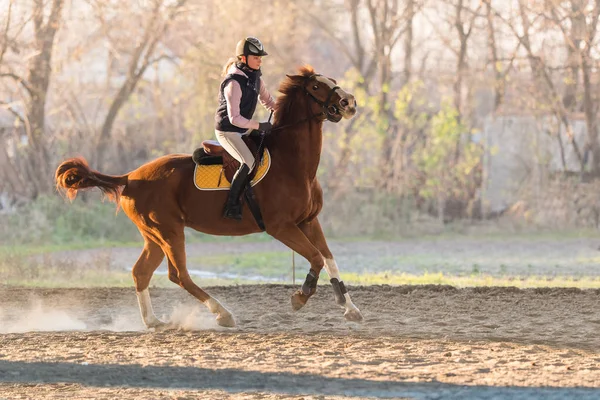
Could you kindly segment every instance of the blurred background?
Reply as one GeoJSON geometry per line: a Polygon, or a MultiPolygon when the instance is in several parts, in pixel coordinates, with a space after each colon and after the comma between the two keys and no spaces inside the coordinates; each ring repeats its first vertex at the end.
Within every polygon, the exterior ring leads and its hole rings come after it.
{"type": "MultiPolygon", "coordinates": [[[[530,275],[556,276],[569,263],[568,276],[597,276],[597,229],[600,222],[600,143],[598,139],[599,1],[583,0],[298,0],[294,1],[240,0],[0,0],[0,246],[3,256],[4,282],[18,282],[25,269],[34,276],[50,264],[63,269],[66,261],[84,262],[71,252],[81,248],[135,247],[132,257],[85,255],[101,265],[112,265],[117,257],[130,267],[139,253],[139,234],[132,223],[96,193],[82,194],[70,205],[54,189],[53,175],[57,165],[67,157],[83,155],[95,170],[121,175],[165,153],[191,153],[205,139],[214,138],[213,121],[222,69],[241,37],[260,37],[270,55],[263,61],[263,78],[275,97],[280,80],[304,64],[312,64],[317,72],[334,78],[357,98],[360,113],[351,121],[324,125],[324,146],[318,175],[326,196],[321,221],[336,250],[347,256],[347,264],[358,272],[376,263],[376,270],[420,275],[454,270],[455,274],[530,275]],[[376,262],[369,254],[383,254],[384,261],[376,262]]],[[[289,254],[261,234],[251,239],[214,239],[189,231],[191,243],[257,241],[270,244],[252,265],[288,263],[289,254]]],[[[199,271],[241,264],[215,251],[212,267],[201,261],[207,249],[198,252],[199,271]]],[[[266,110],[259,110],[259,119],[267,119],[266,110]]]]}

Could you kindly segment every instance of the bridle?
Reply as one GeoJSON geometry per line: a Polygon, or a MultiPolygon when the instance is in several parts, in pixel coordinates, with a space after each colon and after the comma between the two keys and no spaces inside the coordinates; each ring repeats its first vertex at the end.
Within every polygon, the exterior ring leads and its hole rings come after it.
{"type": "Polygon", "coordinates": [[[335,122],[339,121],[329,119],[340,112],[336,105],[330,103],[332,97],[336,90],[341,88],[337,85],[330,89],[326,99],[324,102],[320,100],[311,93],[306,87],[306,83],[312,79],[323,75],[317,74],[313,74],[307,78],[304,88],[305,93],[311,97],[317,104],[321,105],[328,120],[335,122]]]}
{"type": "Polygon", "coordinates": [[[312,94],[307,88],[308,83],[311,79],[315,79],[322,74],[314,74],[307,77],[303,86],[305,94],[309,96],[315,102],[320,105],[323,111],[303,119],[287,125],[274,128],[271,132],[280,130],[294,126],[299,124],[313,119],[317,117],[326,117],[322,120],[328,120],[335,123],[339,122],[339,119],[332,118],[340,112],[336,104],[330,104],[332,98],[336,90],[341,88],[337,85],[330,89],[330,90],[325,101],[322,101],[312,94]]]}

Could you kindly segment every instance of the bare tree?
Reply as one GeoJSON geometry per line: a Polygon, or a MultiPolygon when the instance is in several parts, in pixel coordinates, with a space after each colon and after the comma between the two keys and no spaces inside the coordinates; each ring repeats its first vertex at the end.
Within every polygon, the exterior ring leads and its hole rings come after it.
{"type": "MultiPolygon", "coordinates": [[[[412,21],[415,14],[415,0],[410,0],[403,9],[398,0],[348,0],[344,1],[345,10],[335,9],[336,14],[348,13],[350,18],[344,19],[349,25],[337,26],[309,12],[312,21],[330,37],[350,62],[359,75],[357,86],[367,97],[372,92],[378,96],[377,114],[380,120],[384,121],[386,134],[381,161],[381,167],[388,171],[390,152],[390,142],[396,129],[393,125],[394,114],[389,97],[393,77],[391,57],[396,46],[406,29],[410,26],[410,40],[405,42],[405,48],[409,49],[408,57],[404,64],[406,69],[410,64],[412,53],[412,25],[408,25],[405,20],[408,15],[412,21]],[[368,24],[370,35],[364,32],[364,23],[368,24]],[[348,31],[351,41],[345,40],[343,33],[348,31]],[[366,21],[360,20],[363,13],[368,17],[366,21]]],[[[350,142],[356,133],[354,127],[357,122],[354,121],[345,128],[341,153],[328,181],[335,186],[347,173],[346,165],[351,153],[350,142]]],[[[407,84],[410,71],[405,71],[403,84],[407,84]]]]}
{"type": "Polygon", "coordinates": [[[52,58],[56,35],[61,24],[64,0],[54,0],[46,2],[41,0],[34,0],[27,10],[27,17],[22,25],[15,28],[15,37],[9,37],[13,3],[9,3],[8,17],[6,22],[0,60],[4,58],[9,48],[19,52],[31,47],[31,52],[28,63],[24,69],[19,66],[10,65],[5,62],[0,64],[0,78],[12,80],[16,85],[23,98],[24,108],[23,114],[8,105],[7,108],[24,124],[28,140],[28,181],[33,185],[30,196],[35,197],[40,193],[46,191],[52,186],[49,174],[49,156],[46,144],[46,104],[52,72],[52,58]],[[26,38],[19,38],[29,23],[33,25],[31,41],[26,38]],[[8,45],[10,41],[14,41],[13,46],[8,45]]]}
{"type": "Polygon", "coordinates": [[[443,29],[438,22],[429,18],[429,22],[437,33],[440,40],[456,57],[456,65],[453,85],[454,101],[454,105],[462,117],[464,112],[463,108],[463,83],[468,71],[468,48],[469,40],[475,26],[475,20],[480,16],[479,11],[483,4],[482,2],[478,2],[476,8],[470,8],[469,0],[446,0],[446,3],[441,3],[441,6],[449,6],[451,11],[444,18],[450,28],[455,31],[457,42],[453,41],[447,30],[443,29]]]}
{"type": "MultiPolygon", "coordinates": [[[[135,46],[124,51],[129,57],[125,78],[111,102],[98,136],[97,150],[95,164],[99,166],[103,165],[113,126],[121,109],[135,90],[148,68],[169,56],[166,51],[159,46],[173,22],[182,10],[187,0],[179,0],[172,4],[167,0],[152,0],[149,15],[144,23],[141,36],[134,41],[129,41],[135,46]]],[[[112,26],[105,20],[106,14],[105,9],[108,4],[102,0],[97,0],[95,4],[98,17],[110,43],[116,48],[122,47],[115,44],[123,41],[122,31],[117,30],[117,35],[112,37],[112,26]]],[[[119,55],[123,57],[124,53],[119,55]]]]}
{"type": "Polygon", "coordinates": [[[496,36],[496,18],[491,5],[491,0],[483,0],[485,7],[485,16],[487,27],[488,40],[489,62],[494,72],[494,98],[493,113],[497,112],[504,100],[506,90],[508,74],[512,71],[513,65],[520,47],[520,43],[518,40],[514,50],[509,58],[506,67],[504,61],[499,54],[499,45],[496,36]]]}
{"type": "Polygon", "coordinates": [[[547,17],[562,32],[568,56],[567,63],[568,78],[563,97],[563,105],[568,109],[575,108],[578,89],[578,76],[580,70],[582,77],[582,108],[585,116],[587,136],[585,148],[586,154],[592,152],[592,162],[591,169],[594,174],[600,174],[600,145],[598,139],[598,131],[596,114],[598,109],[598,101],[593,95],[597,89],[591,78],[593,68],[595,64],[591,53],[596,35],[600,9],[600,1],[576,0],[566,1],[546,0],[548,13],[547,17]]]}
{"type": "Polygon", "coordinates": [[[412,75],[413,65],[412,67],[413,59],[413,48],[414,32],[413,21],[416,14],[416,7],[415,0],[407,0],[406,3],[405,13],[404,17],[406,26],[405,25],[404,46],[404,64],[402,84],[404,86],[410,82],[412,75]]]}
{"type": "Polygon", "coordinates": [[[466,9],[469,8],[465,4],[465,0],[455,0],[455,4],[453,4],[454,12],[454,16],[453,25],[459,41],[458,49],[451,47],[457,58],[456,63],[456,78],[453,86],[454,90],[454,104],[459,114],[459,118],[464,113],[462,97],[463,87],[463,82],[467,74],[468,67],[467,62],[468,41],[472,33],[479,10],[483,4],[479,1],[477,7],[474,11],[466,9]]]}
{"type": "MultiPolygon", "coordinates": [[[[392,56],[400,40],[404,35],[404,60],[400,86],[408,85],[412,72],[413,39],[413,21],[422,4],[414,0],[407,1],[403,6],[396,0],[368,0],[364,3],[368,16],[369,27],[372,33],[372,42],[368,48],[365,44],[362,31],[359,24],[360,4],[358,0],[345,2],[351,14],[351,29],[354,40],[354,49],[356,55],[352,63],[361,74],[366,87],[375,92],[378,98],[377,114],[380,121],[380,126],[385,132],[380,159],[380,168],[382,172],[380,183],[384,188],[393,186],[391,180],[397,165],[392,156],[398,152],[398,147],[403,143],[401,130],[396,120],[390,97],[392,90],[393,69],[392,56]],[[376,75],[377,89],[373,88],[373,79],[376,75]],[[372,55],[370,61],[366,58],[369,48],[372,55]]],[[[352,51],[346,48],[345,53],[352,51]]],[[[339,160],[344,163],[344,157],[339,160]]]]}
{"type": "MultiPolygon", "coordinates": [[[[531,38],[533,34],[531,17],[536,15],[530,9],[525,0],[518,0],[518,23],[514,20],[504,17],[497,9],[493,9],[494,14],[509,28],[524,50],[531,69],[534,80],[541,91],[543,98],[550,102],[549,106],[553,113],[565,128],[570,143],[573,149],[579,163],[581,172],[584,172],[585,164],[583,156],[575,139],[572,124],[568,113],[565,107],[554,82],[551,75],[549,66],[545,63],[544,58],[535,52],[531,38]]],[[[561,140],[560,135],[558,135],[558,140],[561,140]]]]}

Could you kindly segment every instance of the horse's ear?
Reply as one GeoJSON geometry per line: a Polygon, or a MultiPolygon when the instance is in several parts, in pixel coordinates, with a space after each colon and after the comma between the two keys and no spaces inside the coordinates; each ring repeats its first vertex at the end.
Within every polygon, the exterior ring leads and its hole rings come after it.
{"type": "Polygon", "coordinates": [[[297,87],[301,86],[301,82],[302,76],[296,75],[292,75],[286,74],[286,76],[289,80],[292,87],[297,87]]]}

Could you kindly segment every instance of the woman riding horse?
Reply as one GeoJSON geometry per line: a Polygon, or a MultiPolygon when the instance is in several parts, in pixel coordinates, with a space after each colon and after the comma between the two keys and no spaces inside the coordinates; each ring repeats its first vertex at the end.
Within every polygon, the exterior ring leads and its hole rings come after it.
{"type": "MultiPolygon", "coordinates": [[[[328,247],[318,218],[323,202],[322,191],[316,175],[322,149],[322,127],[325,120],[338,122],[343,118],[352,118],[357,111],[354,97],[337,86],[334,81],[315,73],[312,67],[302,67],[299,75],[287,76],[280,86],[281,95],[277,101],[272,133],[264,139],[271,154],[271,167],[268,173],[254,188],[266,228],[266,232],[304,257],[310,264],[310,270],[302,287],[292,295],[292,309],[299,310],[316,291],[319,274],[324,267],[329,275],[337,303],[344,308],[346,319],[357,321],[363,319],[360,311],[352,302],[350,296],[341,279],[338,267],[328,247]]],[[[217,322],[223,326],[233,326],[235,322],[230,312],[217,300],[195,284],[187,271],[184,228],[189,227],[204,233],[216,235],[245,235],[262,231],[249,213],[239,221],[222,218],[221,208],[227,194],[222,191],[197,191],[194,182],[195,165],[190,155],[175,154],[164,156],[148,163],[125,175],[113,176],[91,170],[83,158],[68,159],[57,168],[56,175],[57,188],[65,189],[72,200],[80,189],[98,187],[118,203],[130,219],[135,223],[144,239],[144,248],[132,271],[143,321],[147,327],[159,327],[165,325],[154,316],[148,289],[151,277],[166,255],[168,262],[168,277],[206,305],[211,312],[217,314],[217,322]]]]}
{"type": "Polygon", "coordinates": [[[242,220],[242,210],[240,196],[249,174],[253,169],[255,160],[252,153],[241,137],[248,134],[253,130],[260,130],[266,134],[273,128],[270,122],[258,122],[252,119],[258,99],[265,108],[274,111],[275,101],[268,91],[261,77],[261,71],[262,57],[268,55],[260,41],[252,36],[238,41],[236,48],[236,58],[229,60],[224,69],[224,78],[220,85],[219,102],[215,117],[215,133],[218,141],[228,153],[241,164],[233,178],[225,208],[224,217],[238,220],[242,220]]]}

